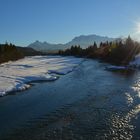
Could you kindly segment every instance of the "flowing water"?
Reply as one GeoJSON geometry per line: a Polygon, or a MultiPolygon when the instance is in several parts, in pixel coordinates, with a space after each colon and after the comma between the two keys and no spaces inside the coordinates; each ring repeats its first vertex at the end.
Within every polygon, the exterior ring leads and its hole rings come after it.
{"type": "Polygon", "coordinates": [[[0,98],[0,140],[69,140],[102,140],[109,139],[113,140],[124,139],[128,140],[131,139],[140,139],[140,112],[140,72],[136,71],[135,73],[115,73],[104,70],[106,64],[91,60],[86,60],[80,65],[72,72],[66,75],[60,77],[57,81],[51,82],[33,83],[31,89],[18,93],[13,93],[10,95],[0,98]]]}

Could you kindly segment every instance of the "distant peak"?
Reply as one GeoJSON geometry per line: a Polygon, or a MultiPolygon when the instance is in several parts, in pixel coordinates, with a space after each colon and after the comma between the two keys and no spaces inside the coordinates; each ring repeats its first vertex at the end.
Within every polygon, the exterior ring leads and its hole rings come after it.
{"type": "Polygon", "coordinates": [[[38,43],[41,41],[37,40],[34,42],[38,43]]]}

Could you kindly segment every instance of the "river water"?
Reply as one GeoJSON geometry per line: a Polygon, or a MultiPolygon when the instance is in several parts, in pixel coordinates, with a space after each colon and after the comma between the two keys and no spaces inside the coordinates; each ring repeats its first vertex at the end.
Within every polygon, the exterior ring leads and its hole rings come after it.
{"type": "Polygon", "coordinates": [[[62,76],[57,80],[52,82],[32,83],[32,87],[28,90],[22,92],[14,93],[4,97],[0,98],[0,140],[61,140],[91,140],[95,139],[100,140],[109,139],[113,140],[122,139],[140,139],[140,112],[140,72],[136,71],[135,73],[115,73],[104,70],[104,69],[107,64],[98,62],[93,60],[85,60],[82,64],[77,67],[74,71],[66,75],[62,76]]]}

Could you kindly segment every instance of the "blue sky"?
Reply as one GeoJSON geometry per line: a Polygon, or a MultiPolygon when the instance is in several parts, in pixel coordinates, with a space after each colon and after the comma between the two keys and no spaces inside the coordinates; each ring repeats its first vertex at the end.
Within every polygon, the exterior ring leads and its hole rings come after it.
{"type": "Polygon", "coordinates": [[[136,38],[140,37],[139,36],[139,32],[135,33],[140,24],[140,0],[0,0],[0,43],[4,43],[6,41],[14,43],[17,45],[25,46],[32,42],[36,40],[47,41],[51,43],[65,43],[71,40],[73,37],[81,35],[94,34],[112,37],[126,36],[130,34],[136,38]]]}

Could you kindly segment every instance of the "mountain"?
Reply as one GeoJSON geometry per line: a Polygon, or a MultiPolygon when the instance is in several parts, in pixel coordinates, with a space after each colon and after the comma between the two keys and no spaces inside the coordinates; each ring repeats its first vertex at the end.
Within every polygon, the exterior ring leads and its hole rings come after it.
{"type": "Polygon", "coordinates": [[[30,45],[27,46],[31,48],[32,48],[38,51],[47,52],[57,52],[55,51],[66,49],[72,46],[73,45],[79,45],[83,48],[87,48],[89,46],[94,44],[95,41],[98,45],[100,42],[113,41],[117,40],[117,38],[110,38],[105,36],[93,35],[82,35],[77,37],[76,37],[69,42],[65,44],[53,44],[46,42],[35,41],[35,42],[30,44],[30,45]]]}
{"type": "Polygon", "coordinates": [[[85,48],[89,46],[94,44],[95,41],[98,45],[100,42],[112,41],[116,40],[116,38],[112,38],[96,35],[82,35],[77,37],[76,37],[71,41],[66,44],[67,45],[69,46],[74,45],[79,45],[83,48],[85,48]]]}
{"type": "Polygon", "coordinates": [[[65,49],[65,45],[63,44],[53,44],[45,42],[35,41],[36,42],[32,43],[26,47],[32,48],[38,51],[45,52],[53,52],[57,51],[61,49],[65,49]]]}

